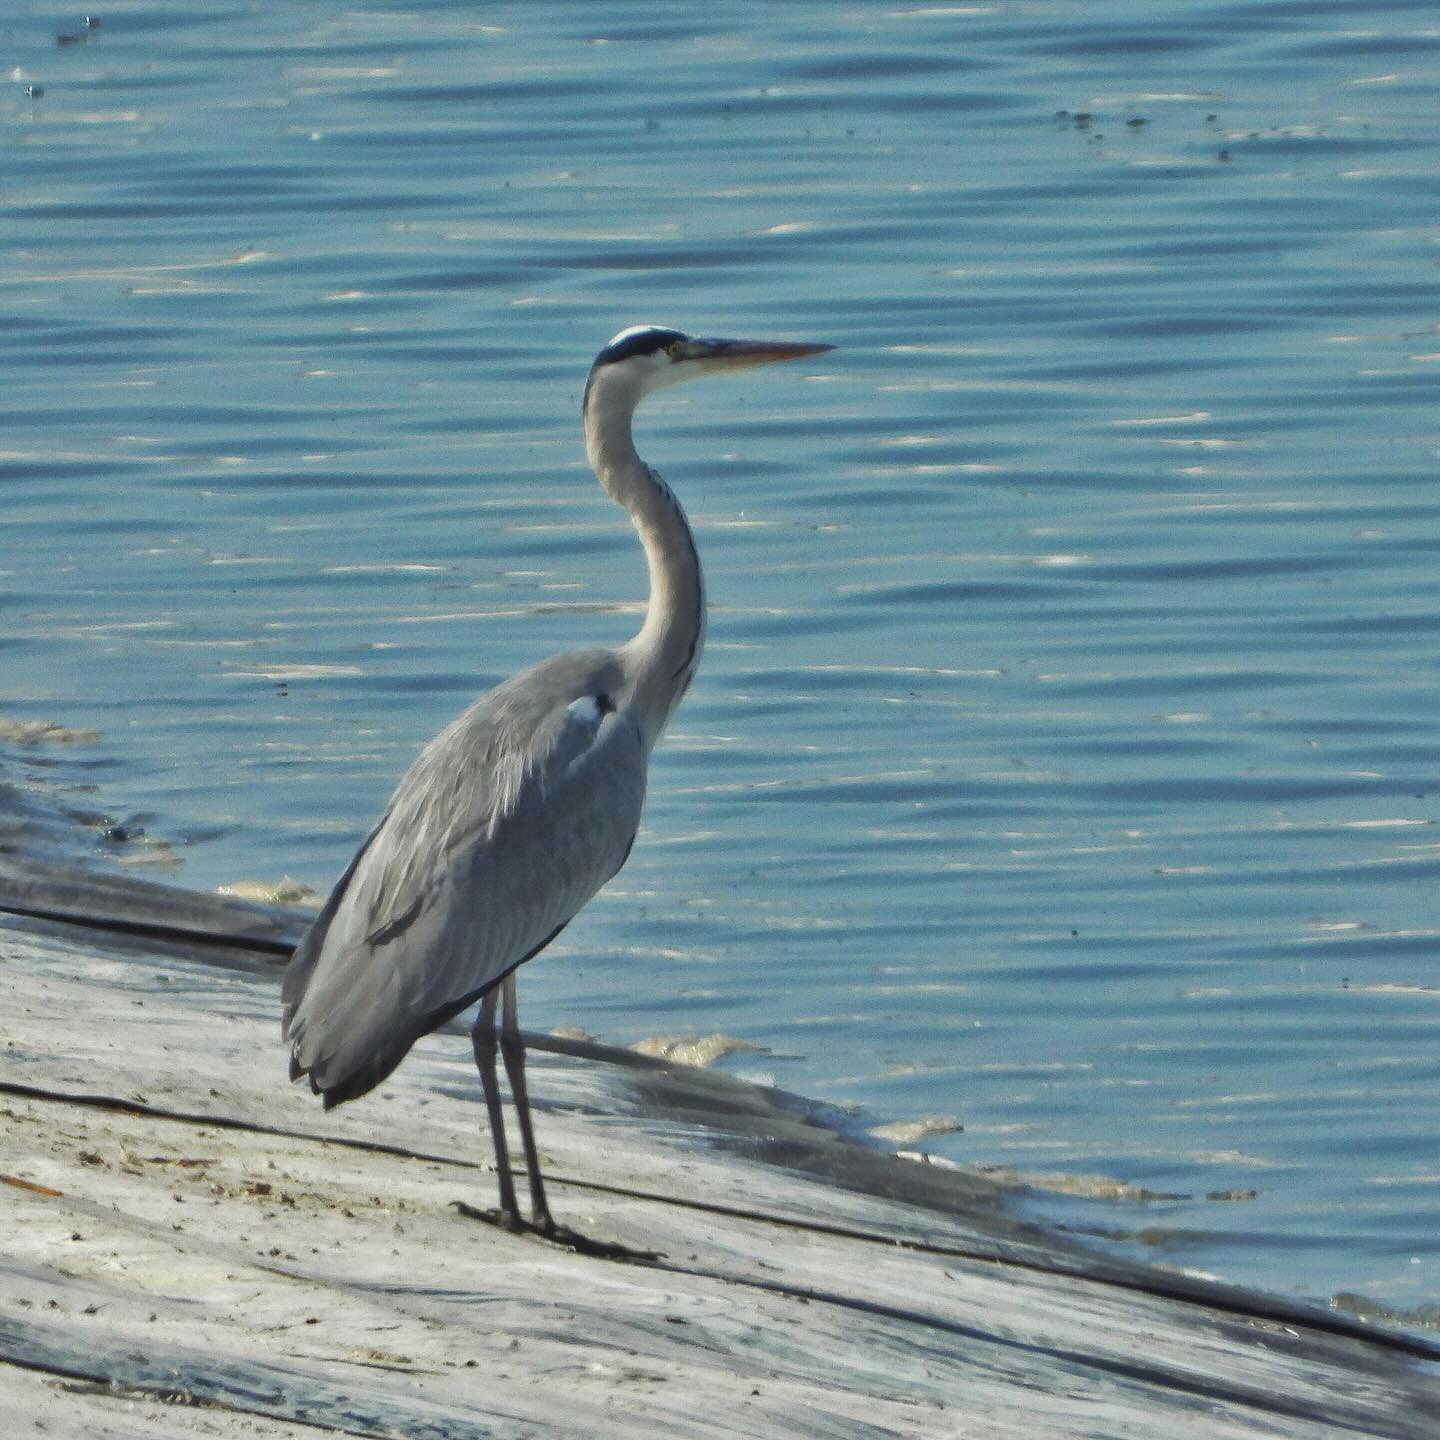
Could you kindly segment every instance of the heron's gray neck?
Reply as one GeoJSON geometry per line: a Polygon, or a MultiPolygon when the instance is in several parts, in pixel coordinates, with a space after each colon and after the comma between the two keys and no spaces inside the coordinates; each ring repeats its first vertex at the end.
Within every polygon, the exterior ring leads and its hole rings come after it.
{"type": "Polygon", "coordinates": [[[608,414],[591,404],[585,414],[586,452],[606,492],[629,512],[645,551],[649,572],[649,596],[644,626],[625,648],[637,669],[637,696],[644,719],[647,742],[653,744],[690,683],[701,656],[705,627],[705,606],[702,571],[692,532],[677,498],[658,474],[642,461],[634,447],[628,415],[608,414]]]}

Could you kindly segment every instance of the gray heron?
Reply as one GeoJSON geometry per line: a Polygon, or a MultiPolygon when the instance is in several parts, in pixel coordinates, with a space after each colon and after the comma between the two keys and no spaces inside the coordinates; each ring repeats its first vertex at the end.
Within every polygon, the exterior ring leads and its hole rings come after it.
{"type": "Polygon", "coordinates": [[[630,516],[649,564],[649,600],[639,633],[617,649],[584,648],[545,660],[484,694],[429,743],[403,777],[383,814],[348,866],[289,964],[283,987],[284,1036],[289,1041],[291,1079],[306,1077],[327,1108],[367,1093],[394,1071],[417,1040],[479,1001],[472,1041],[486,1104],[498,1175],[499,1209],[492,1218],[511,1229],[579,1240],[555,1225],[546,1200],[527,1095],[514,972],[548,945],[627,860],[641,816],[649,756],[694,676],[705,635],[705,605],[701,566],[691,529],[672,490],[635,450],[631,420],[640,401],[658,389],[693,378],[824,353],[829,345],[692,338],[672,328],[639,325],[620,332],[599,352],[588,375],[582,409],[586,454],[602,487],[630,516]],[[519,1214],[504,1129],[496,1063],[497,1051],[504,1062],[523,1145],[531,1206],[529,1227],[519,1214]]]}

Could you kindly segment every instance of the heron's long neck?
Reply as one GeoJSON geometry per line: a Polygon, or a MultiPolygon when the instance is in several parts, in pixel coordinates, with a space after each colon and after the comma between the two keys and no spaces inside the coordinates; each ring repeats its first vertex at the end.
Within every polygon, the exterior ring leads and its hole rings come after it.
{"type": "Polygon", "coordinates": [[[661,478],[640,457],[634,447],[628,414],[608,414],[591,406],[585,415],[586,452],[606,492],[629,512],[645,551],[649,573],[649,598],[643,627],[627,646],[637,666],[637,695],[652,730],[646,739],[652,744],[687,688],[701,657],[705,627],[705,606],[702,571],[692,532],[677,498],[661,478]]]}

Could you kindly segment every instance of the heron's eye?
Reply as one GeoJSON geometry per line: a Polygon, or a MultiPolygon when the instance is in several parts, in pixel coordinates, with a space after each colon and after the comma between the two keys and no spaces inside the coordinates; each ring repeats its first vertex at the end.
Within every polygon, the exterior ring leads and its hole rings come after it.
{"type": "Polygon", "coordinates": [[[665,347],[667,355],[672,359],[677,359],[681,358],[682,348],[681,342],[677,341],[672,341],[665,347]]]}

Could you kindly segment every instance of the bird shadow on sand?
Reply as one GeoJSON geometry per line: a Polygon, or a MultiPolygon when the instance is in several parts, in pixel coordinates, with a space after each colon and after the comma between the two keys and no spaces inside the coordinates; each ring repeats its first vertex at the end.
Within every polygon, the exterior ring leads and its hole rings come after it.
{"type": "Polygon", "coordinates": [[[634,1249],[619,1243],[594,1239],[565,1226],[543,1228],[495,1208],[483,1209],[462,1201],[453,1201],[450,1206],[462,1215],[514,1235],[532,1238],[565,1250],[595,1258],[634,1262],[654,1262],[664,1259],[663,1252],[634,1249]]]}

